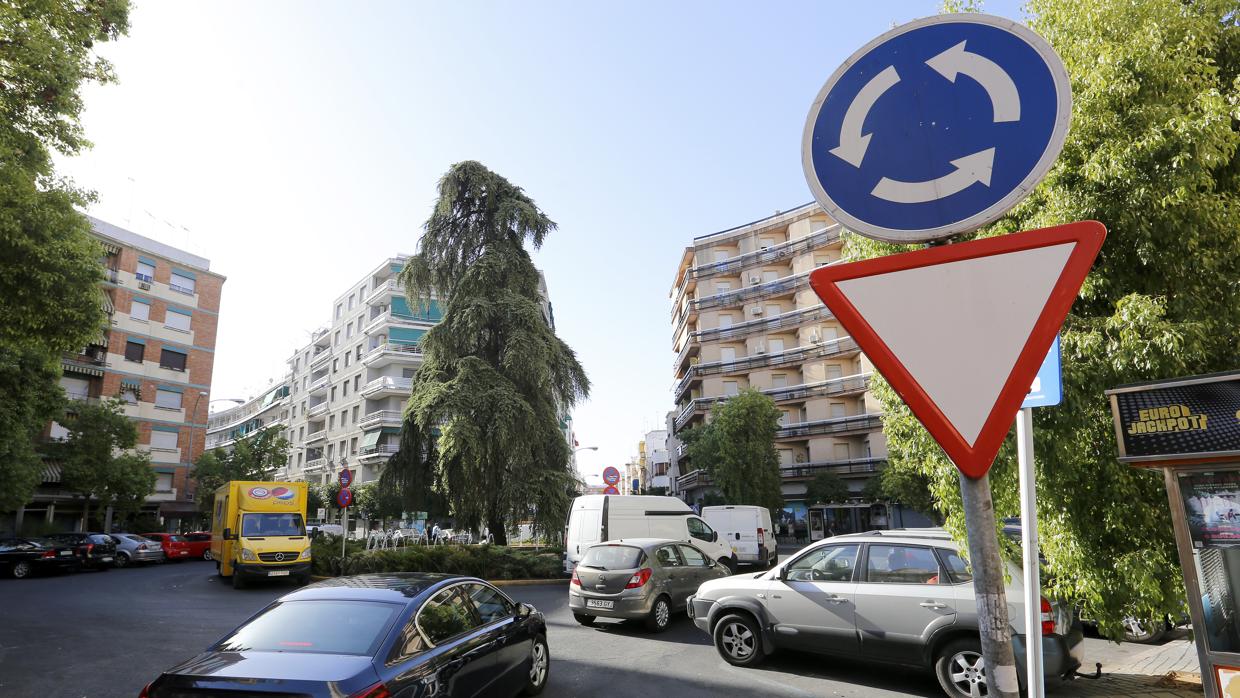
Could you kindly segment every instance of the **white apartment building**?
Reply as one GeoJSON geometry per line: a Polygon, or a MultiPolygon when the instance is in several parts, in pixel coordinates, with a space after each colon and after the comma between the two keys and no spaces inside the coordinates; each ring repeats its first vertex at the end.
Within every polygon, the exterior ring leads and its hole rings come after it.
{"type": "Polygon", "coordinates": [[[670,461],[666,443],[668,435],[666,430],[652,430],[646,434],[644,441],[645,446],[646,466],[648,475],[647,489],[663,488],[667,494],[671,492],[670,461]]]}
{"type": "Polygon", "coordinates": [[[672,450],[669,469],[673,492],[690,502],[699,501],[712,484],[703,469],[689,461],[675,434],[705,422],[711,406],[751,387],[773,398],[782,414],[776,440],[782,474],[785,522],[809,519],[809,524],[840,532],[893,525],[887,506],[859,499],[866,481],[886,465],[886,442],[881,430],[881,406],[868,390],[873,367],[810,287],[807,278],[815,268],[840,261],[842,251],[841,228],[815,202],[766,218],[696,239],[682,254],[671,293],[675,416],[670,420],[672,450]],[[807,482],[824,471],[844,477],[858,500],[847,505],[811,508],[804,501],[807,482]]]}

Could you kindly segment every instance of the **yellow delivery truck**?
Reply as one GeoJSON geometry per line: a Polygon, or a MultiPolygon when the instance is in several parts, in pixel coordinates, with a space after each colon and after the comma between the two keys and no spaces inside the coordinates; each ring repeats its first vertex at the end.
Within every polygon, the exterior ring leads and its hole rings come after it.
{"type": "Polygon", "coordinates": [[[308,489],[306,482],[278,482],[232,481],[217,489],[215,494],[211,534],[211,551],[221,577],[231,577],[234,588],[242,588],[249,579],[290,577],[303,584],[309,581],[312,561],[310,539],[305,528],[308,489]]]}

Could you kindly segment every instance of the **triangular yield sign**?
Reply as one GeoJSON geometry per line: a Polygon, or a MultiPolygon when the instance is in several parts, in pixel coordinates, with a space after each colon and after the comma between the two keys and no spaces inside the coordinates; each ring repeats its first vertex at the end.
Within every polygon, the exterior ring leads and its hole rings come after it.
{"type": "Polygon", "coordinates": [[[1099,222],[1087,221],[820,268],[810,275],[811,286],[961,471],[976,479],[988,471],[1105,238],[1106,228],[1099,222]]]}

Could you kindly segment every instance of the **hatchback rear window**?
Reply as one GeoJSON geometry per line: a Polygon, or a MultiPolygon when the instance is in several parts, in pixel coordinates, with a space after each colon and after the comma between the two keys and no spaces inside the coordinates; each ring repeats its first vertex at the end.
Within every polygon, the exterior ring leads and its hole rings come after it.
{"type": "Polygon", "coordinates": [[[252,651],[297,652],[360,655],[372,655],[400,607],[387,603],[341,600],[286,601],[273,606],[249,623],[220,641],[218,651],[237,652],[252,651]]]}
{"type": "Polygon", "coordinates": [[[635,569],[639,566],[644,556],[644,551],[637,547],[618,545],[597,545],[587,550],[579,564],[584,567],[607,570],[616,570],[635,569]]]}
{"type": "Polygon", "coordinates": [[[112,537],[105,535],[91,535],[89,538],[91,543],[105,545],[112,544],[113,542],[112,537]]]}

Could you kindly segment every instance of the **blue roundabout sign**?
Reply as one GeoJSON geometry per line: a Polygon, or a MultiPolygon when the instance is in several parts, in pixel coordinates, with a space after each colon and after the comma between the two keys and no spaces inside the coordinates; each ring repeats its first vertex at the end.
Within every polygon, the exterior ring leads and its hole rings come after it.
{"type": "Polygon", "coordinates": [[[1070,123],[1072,99],[1067,73],[1055,52],[1041,37],[1014,21],[988,15],[963,13],[924,18],[892,29],[857,51],[829,78],[812,106],[805,126],[802,151],[805,174],[817,201],[837,220],[855,232],[892,243],[924,242],[969,232],[995,220],[1026,196],[1048,171],[1061,150],[1070,123]]]}

